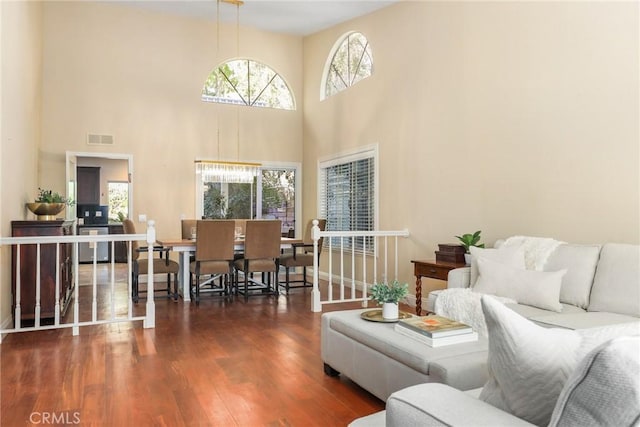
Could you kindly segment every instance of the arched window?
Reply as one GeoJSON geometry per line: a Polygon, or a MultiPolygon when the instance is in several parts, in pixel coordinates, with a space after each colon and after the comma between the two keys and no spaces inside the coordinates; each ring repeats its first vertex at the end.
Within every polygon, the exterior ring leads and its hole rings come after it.
{"type": "Polygon", "coordinates": [[[321,95],[321,99],[325,99],[347,88],[368,77],[372,74],[373,66],[373,62],[372,53],[368,41],[364,35],[358,32],[353,32],[346,35],[334,48],[330,61],[325,69],[324,91],[321,95]]]}
{"type": "Polygon", "coordinates": [[[263,63],[247,59],[236,59],[224,63],[217,67],[207,78],[202,93],[202,100],[206,102],[214,102],[235,104],[259,107],[267,107],[290,110],[295,109],[292,93],[282,77],[271,68],[263,63]]]}

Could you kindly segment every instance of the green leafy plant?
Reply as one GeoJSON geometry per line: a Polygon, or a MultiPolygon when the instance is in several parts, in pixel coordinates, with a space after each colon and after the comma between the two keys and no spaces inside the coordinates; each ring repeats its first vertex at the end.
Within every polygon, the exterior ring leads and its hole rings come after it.
{"type": "Polygon", "coordinates": [[[470,253],[470,247],[475,247],[484,248],[484,244],[480,244],[479,242],[481,238],[481,231],[479,230],[472,234],[468,233],[461,236],[455,236],[463,245],[466,253],[470,253]]]}
{"type": "Polygon", "coordinates": [[[54,192],[51,190],[46,190],[38,187],[38,194],[34,202],[41,203],[63,203],[67,205],[73,204],[73,201],[70,200],[56,192],[54,192]]]}
{"type": "Polygon", "coordinates": [[[406,283],[401,284],[395,279],[392,283],[380,283],[372,285],[371,289],[371,299],[375,301],[380,305],[384,303],[397,303],[408,294],[408,284],[406,283]]]}

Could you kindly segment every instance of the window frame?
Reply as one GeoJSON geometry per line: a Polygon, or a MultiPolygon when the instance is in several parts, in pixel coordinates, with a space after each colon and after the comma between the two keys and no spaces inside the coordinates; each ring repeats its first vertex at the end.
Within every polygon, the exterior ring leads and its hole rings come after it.
{"type": "Polygon", "coordinates": [[[327,99],[342,92],[356,84],[372,76],[373,76],[374,62],[372,49],[368,39],[361,31],[349,31],[337,39],[326,60],[320,86],[320,95],[319,99],[322,101],[327,99]],[[327,94],[326,87],[334,60],[337,53],[344,43],[348,43],[349,38],[354,34],[360,34],[365,39],[370,50],[371,62],[371,69],[369,75],[351,84],[351,82],[343,89],[331,94],[327,94]]]}
{"type": "MultiPolygon", "coordinates": [[[[335,155],[319,159],[317,166],[317,218],[327,218],[327,232],[329,230],[329,218],[326,217],[326,193],[324,189],[326,182],[326,169],[331,167],[343,165],[366,159],[373,159],[373,205],[373,229],[368,231],[375,231],[379,229],[379,154],[378,145],[374,144],[347,151],[342,152],[335,155]]],[[[369,245],[366,248],[366,253],[374,253],[374,247],[369,245]]],[[[361,247],[356,247],[355,252],[363,252],[361,247]]],[[[327,246],[329,239],[325,239],[325,246],[327,246]]]]}
{"type": "Polygon", "coordinates": [[[294,93],[290,85],[283,75],[266,63],[249,58],[243,57],[239,57],[229,59],[217,65],[207,76],[201,92],[201,102],[227,104],[260,108],[267,108],[278,109],[288,111],[293,111],[297,110],[297,105],[294,93]],[[291,100],[291,108],[271,105],[263,105],[257,101],[261,98],[262,94],[267,90],[276,79],[280,79],[291,100]],[[246,69],[247,85],[245,89],[243,84],[242,86],[246,91],[240,92],[239,87],[233,84],[222,68],[233,62],[239,62],[246,63],[246,69]],[[239,99],[234,99],[234,97],[224,97],[219,94],[214,95],[205,93],[207,90],[207,83],[211,77],[215,72],[219,72],[224,77],[225,85],[232,89],[234,93],[238,94],[239,99]],[[262,87],[256,97],[252,98],[250,72],[252,63],[255,66],[265,67],[265,71],[273,73],[266,86],[262,87]]]}

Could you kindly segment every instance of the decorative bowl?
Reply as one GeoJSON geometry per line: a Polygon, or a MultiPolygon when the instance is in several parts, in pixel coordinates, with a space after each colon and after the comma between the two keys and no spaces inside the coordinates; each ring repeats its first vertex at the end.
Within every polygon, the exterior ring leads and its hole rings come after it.
{"type": "Polygon", "coordinates": [[[26,205],[28,209],[38,217],[38,220],[56,220],[56,215],[63,211],[66,205],[65,203],[52,203],[34,202],[32,203],[27,203],[26,205]]]}

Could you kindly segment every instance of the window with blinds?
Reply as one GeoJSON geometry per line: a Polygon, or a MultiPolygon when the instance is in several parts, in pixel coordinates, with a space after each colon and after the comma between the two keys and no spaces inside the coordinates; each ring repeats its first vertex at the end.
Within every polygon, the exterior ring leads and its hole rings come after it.
{"type": "MultiPolygon", "coordinates": [[[[376,153],[375,149],[372,149],[326,161],[320,163],[319,178],[319,197],[320,217],[327,220],[326,231],[371,231],[375,229],[376,195],[376,178],[375,173],[376,153]]],[[[352,240],[345,239],[342,243],[347,247],[368,251],[373,250],[371,237],[364,239],[360,237],[352,240]]],[[[341,244],[339,237],[331,242],[334,247],[341,244]]]]}

